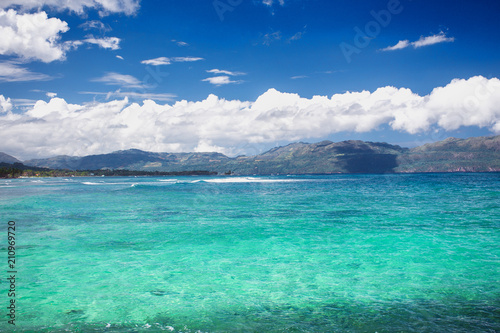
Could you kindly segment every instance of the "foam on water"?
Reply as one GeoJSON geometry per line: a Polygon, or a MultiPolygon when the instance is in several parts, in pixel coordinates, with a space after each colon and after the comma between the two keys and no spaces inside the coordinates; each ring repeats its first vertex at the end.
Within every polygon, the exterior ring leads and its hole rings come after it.
{"type": "Polygon", "coordinates": [[[94,183],[96,182],[82,182],[82,184],[87,185],[108,185],[110,184],[106,184],[105,182],[94,183]]]}
{"type": "Polygon", "coordinates": [[[260,177],[227,177],[225,178],[205,179],[202,181],[209,183],[280,183],[293,182],[304,181],[306,180],[300,179],[272,179],[260,177]]]}

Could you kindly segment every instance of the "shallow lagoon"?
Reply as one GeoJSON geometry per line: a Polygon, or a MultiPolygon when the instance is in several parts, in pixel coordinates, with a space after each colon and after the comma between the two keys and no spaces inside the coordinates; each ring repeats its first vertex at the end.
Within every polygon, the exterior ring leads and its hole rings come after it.
{"type": "MultiPolygon", "coordinates": [[[[16,220],[16,332],[23,332],[198,332],[493,332],[500,331],[500,174],[418,174],[414,175],[337,175],[331,176],[124,178],[66,178],[0,180],[0,211],[5,225],[2,246],[6,249],[7,221],[16,220]]],[[[0,331],[13,331],[5,318],[0,324],[0,331]]],[[[7,307],[7,285],[3,283],[2,298],[7,307]]]]}

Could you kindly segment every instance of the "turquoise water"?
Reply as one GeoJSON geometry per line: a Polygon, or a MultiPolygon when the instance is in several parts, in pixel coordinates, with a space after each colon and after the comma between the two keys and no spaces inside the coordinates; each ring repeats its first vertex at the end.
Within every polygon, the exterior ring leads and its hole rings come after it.
{"type": "MultiPolygon", "coordinates": [[[[274,177],[66,178],[0,180],[0,233],[3,258],[0,270],[7,275],[7,221],[16,221],[16,330],[2,313],[0,332],[389,332],[499,332],[500,326],[500,174],[429,174],[425,175],[355,175],[274,177]]],[[[1,308],[8,312],[7,282],[2,278],[0,294],[1,308]]]]}

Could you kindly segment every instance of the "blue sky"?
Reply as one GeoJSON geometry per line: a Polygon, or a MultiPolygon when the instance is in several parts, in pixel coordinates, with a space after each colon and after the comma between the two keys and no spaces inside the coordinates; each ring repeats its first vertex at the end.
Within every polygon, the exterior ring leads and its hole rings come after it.
{"type": "Polygon", "coordinates": [[[500,20],[500,3],[496,1],[421,1],[415,0],[359,1],[287,0],[41,0],[0,0],[0,150],[20,158],[106,153],[114,150],[136,148],[152,151],[219,151],[230,155],[259,153],[274,146],[296,141],[314,142],[329,139],[335,141],[359,139],[413,146],[446,138],[498,134],[500,130],[500,20]]]}

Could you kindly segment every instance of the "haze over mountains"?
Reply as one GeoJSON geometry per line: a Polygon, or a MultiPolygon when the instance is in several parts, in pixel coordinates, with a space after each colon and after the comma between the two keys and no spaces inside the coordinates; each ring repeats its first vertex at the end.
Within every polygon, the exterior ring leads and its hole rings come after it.
{"type": "MultiPolygon", "coordinates": [[[[181,171],[204,170],[213,172],[245,175],[337,173],[402,173],[425,172],[500,172],[500,136],[463,139],[452,138],[410,149],[390,144],[359,141],[345,141],[336,143],[328,141],[309,144],[300,142],[274,148],[264,153],[253,156],[240,156],[232,158],[219,153],[161,153],[147,152],[135,149],[114,152],[109,154],[95,155],[80,157],[62,156],[24,161],[24,165],[57,169],[83,170],[120,169],[150,171],[181,171]]],[[[12,163],[19,162],[16,158],[0,152],[0,162],[12,163]]]]}
{"type": "Polygon", "coordinates": [[[21,163],[21,161],[14,157],[4,153],[0,152],[0,163],[6,163],[10,164],[17,163],[21,163]]]}

